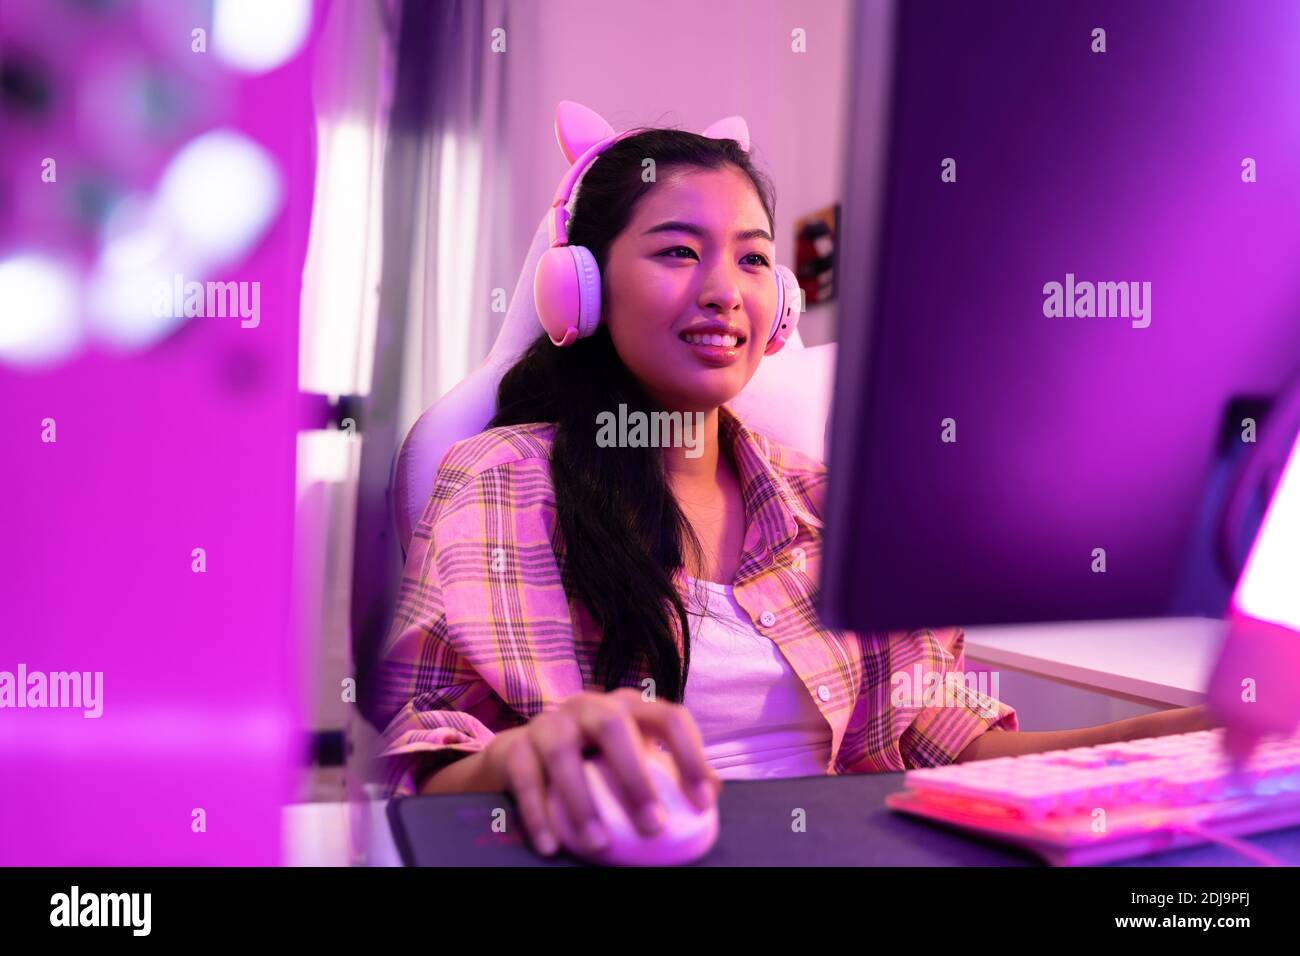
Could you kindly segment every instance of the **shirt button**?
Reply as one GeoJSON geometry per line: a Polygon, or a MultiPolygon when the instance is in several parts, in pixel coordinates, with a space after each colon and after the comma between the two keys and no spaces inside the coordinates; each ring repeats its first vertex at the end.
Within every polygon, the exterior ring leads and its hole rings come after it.
{"type": "Polygon", "coordinates": [[[760,616],[760,623],[765,627],[770,627],[775,624],[776,618],[774,614],[770,611],[764,611],[760,616]]]}
{"type": "Polygon", "coordinates": [[[829,701],[831,695],[829,688],[825,685],[820,685],[817,692],[820,699],[824,702],[829,701]]]}

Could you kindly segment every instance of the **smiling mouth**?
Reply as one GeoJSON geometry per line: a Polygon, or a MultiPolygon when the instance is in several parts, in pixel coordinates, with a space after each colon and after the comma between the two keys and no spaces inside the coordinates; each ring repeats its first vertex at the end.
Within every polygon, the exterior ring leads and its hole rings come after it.
{"type": "Polygon", "coordinates": [[[746,339],[742,336],[734,336],[717,333],[697,334],[682,333],[678,336],[681,340],[690,344],[707,346],[726,349],[735,348],[745,343],[746,339]]]}
{"type": "Polygon", "coordinates": [[[692,341],[684,334],[678,337],[689,347],[692,356],[699,362],[711,368],[721,368],[728,367],[740,362],[745,354],[741,347],[745,341],[743,337],[714,335],[701,337],[691,336],[697,341],[692,341]],[[722,344],[711,344],[711,342],[719,342],[722,344]]]}

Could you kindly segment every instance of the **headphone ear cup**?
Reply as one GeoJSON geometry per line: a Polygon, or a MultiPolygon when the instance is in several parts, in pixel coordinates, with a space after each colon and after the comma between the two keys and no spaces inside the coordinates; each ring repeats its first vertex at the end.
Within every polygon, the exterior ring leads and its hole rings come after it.
{"type": "Polygon", "coordinates": [[[534,305],[541,324],[555,346],[566,347],[594,332],[599,324],[601,312],[601,282],[599,269],[593,254],[583,246],[558,246],[546,250],[538,261],[534,283],[534,305]]]}
{"type": "Polygon", "coordinates": [[[797,327],[802,305],[802,291],[792,270],[785,266],[777,264],[774,269],[778,293],[777,306],[764,355],[772,355],[780,351],[797,327]]]}
{"type": "Polygon", "coordinates": [[[579,338],[589,337],[595,332],[601,320],[602,308],[602,281],[598,263],[590,250],[582,246],[570,246],[578,276],[580,302],[579,317],[579,338]]]}

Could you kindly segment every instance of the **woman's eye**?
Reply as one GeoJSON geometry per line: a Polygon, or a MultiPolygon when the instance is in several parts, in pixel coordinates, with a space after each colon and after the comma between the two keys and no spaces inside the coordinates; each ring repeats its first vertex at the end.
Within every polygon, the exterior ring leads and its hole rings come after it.
{"type": "MultiPolygon", "coordinates": [[[[679,258],[672,254],[680,251],[684,251],[692,257],[698,258],[691,247],[675,247],[664,251],[661,255],[679,258]]],[[[744,258],[751,259],[755,258],[759,260],[755,265],[766,266],[771,265],[763,254],[755,253],[751,253],[744,258]]]]}

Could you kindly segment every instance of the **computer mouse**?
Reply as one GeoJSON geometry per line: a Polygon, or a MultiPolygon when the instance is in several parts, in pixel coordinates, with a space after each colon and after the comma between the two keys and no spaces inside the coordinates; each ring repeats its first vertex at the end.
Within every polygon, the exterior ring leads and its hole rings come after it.
{"type": "Polygon", "coordinates": [[[642,835],[626,811],[618,794],[617,778],[601,754],[584,759],[584,771],[596,810],[608,834],[608,842],[601,851],[590,851],[579,841],[561,796],[553,787],[548,796],[560,846],[576,857],[590,863],[626,866],[670,866],[693,862],[707,854],[717,840],[719,821],[716,804],[705,811],[698,810],[683,791],[674,759],[669,753],[652,748],[647,751],[647,763],[652,781],[665,812],[665,823],[658,833],[650,836],[642,835]]]}

